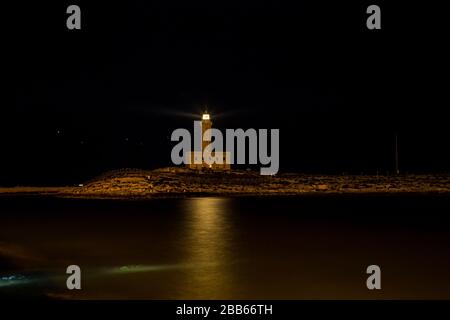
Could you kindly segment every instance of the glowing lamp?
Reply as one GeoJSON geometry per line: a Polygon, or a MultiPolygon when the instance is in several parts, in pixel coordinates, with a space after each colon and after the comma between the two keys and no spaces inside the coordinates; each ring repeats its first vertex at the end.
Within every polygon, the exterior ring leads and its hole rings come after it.
{"type": "Polygon", "coordinates": [[[205,113],[205,114],[202,115],[202,120],[210,120],[210,115],[205,113]]]}

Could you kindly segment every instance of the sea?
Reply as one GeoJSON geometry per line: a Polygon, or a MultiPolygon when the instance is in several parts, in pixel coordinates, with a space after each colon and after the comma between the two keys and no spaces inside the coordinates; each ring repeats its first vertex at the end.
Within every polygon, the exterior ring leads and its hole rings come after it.
{"type": "Polygon", "coordinates": [[[39,196],[0,196],[0,296],[45,299],[450,299],[450,196],[435,194],[390,194],[386,195],[316,195],[273,197],[208,197],[124,200],[69,199],[39,196]],[[79,266],[80,289],[68,289],[69,266],[79,266]],[[379,266],[380,289],[368,289],[369,266],[379,266]]]}

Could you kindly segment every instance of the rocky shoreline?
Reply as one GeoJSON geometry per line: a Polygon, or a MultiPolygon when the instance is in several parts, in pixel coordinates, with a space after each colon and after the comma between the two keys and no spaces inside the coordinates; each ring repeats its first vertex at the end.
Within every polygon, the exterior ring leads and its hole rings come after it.
{"type": "Polygon", "coordinates": [[[400,175],[396,176],[352,175],[317,175],[295,174],[286,173],[275,176],[261,176],[258,172],[246,171],[234,171],[222,172],[204,171],[200,172],[182,168],[171,167],[153,170],[125,169],[110,171],[77,187],[43,188],[32,187],[0,188],[0,194],[42,194],[63,197],[92,198],[122,198],[126,199],[164,197],[217,196],[270,196],[293,195],[328,194],[366,194],[431,193],[450,194],[450,174],[434,175],[400,175]]]}
{"type": "Polygon", "coordinates": [[[215,172],[209,171],[198,172],[183,168],[176,168],[170,167],[153,170],[125,169],[108,172],[78,187],[65,188],[57,193],[62,196],[112,198],[186,196],[213,195],[217,196],[280,195],[320,194],[373,193],[450,193],[450,175],[406,175],[392,176],[348,175],[337,176],[325,175],[283,174],[275,176],[261,176],[258,172],[246,171],[215,172]]]}

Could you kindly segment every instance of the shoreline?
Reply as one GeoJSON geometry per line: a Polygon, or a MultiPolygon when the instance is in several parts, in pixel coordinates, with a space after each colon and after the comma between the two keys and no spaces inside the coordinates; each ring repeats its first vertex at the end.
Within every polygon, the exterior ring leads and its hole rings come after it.
{"type": "Polygon", "coordinates": [[[0,187],[0,197],[17,195],[24,196],[47,196],[61,198],[100,199],[123,199],[136,200],[160,198],[224,197],[260,197],[328,195],[332,196],[349,195],[368,195],[433,194],[450,195],[450,174],[430,175],[409,175],[383,176],[361,175],[313,175],[286,173],[275,176],[262,176],[255,172],[243,171],[196,171],[184,168],[170,167],[153,170],[123,169],[107,172],[79,186],[45,187],[22,186],[12,187],[0,187]]]}

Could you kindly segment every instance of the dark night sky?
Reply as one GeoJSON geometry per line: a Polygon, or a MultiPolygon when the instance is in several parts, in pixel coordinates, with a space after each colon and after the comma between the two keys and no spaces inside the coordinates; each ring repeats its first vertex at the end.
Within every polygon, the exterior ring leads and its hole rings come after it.
{"type": "Polygon", "coordinates": [[[52,5],[21,3],[14,13],[13,66],[15,98],[13,107],[4,106],[1,132],[3,164],[0,169],[0,185],[77,183],[109,169],[125,167],[151,168],[170,165],[171,131],[179,127],[192,128],[192,119],[182,114],[198,114],[207,103],[215,126],[221,128],[281,128],[281,171],[336,173],[384,172],[393,170],[394,132],[399,133],[401,169],[411,172],[450,171],[449,133],[447,112],[448,104],[448,34],[443,28],[444,21],[437,15],[444,9],[429,4],[418,7],[408,2],[387,3],[378,1],[382,11],[382,30],[370,31],[365,28],[366,7],[373,2],[297,1],[291,3],[254,1],[236,4],[224,1],[182,2],[123,1],[119,3],[84,1],[63,1],[52,5]],[[79,4],[82,10],[82,31],[70,31],[65,28],[66,8],[70,4],[79,4]]]}

